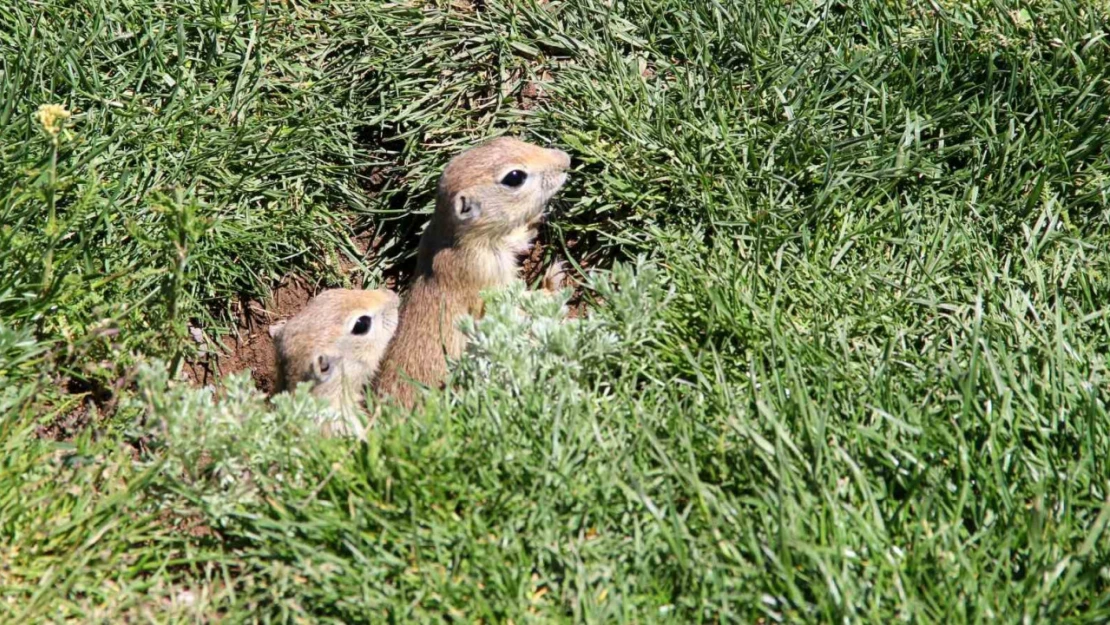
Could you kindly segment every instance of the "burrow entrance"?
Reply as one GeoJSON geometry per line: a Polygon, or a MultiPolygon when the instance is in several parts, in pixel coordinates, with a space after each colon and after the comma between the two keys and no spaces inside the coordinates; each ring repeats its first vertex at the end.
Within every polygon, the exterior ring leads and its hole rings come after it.
{"type": "MultiPolygon", "coordinates": [[[[261,299],[241,297],[234,307],[235,323],[234,331],[217,344],[200,329],[193,330],[195,339],[203,341],[201,357],[183,364],[182,372],[186,380],[197,386],[215,385],[226,375],[249,370],[257,388],[270,396],[276,391],[277,374],[273,340],[267,331],[271,324],[288,319],[297,314],[314,295],[328,287],[315,287],[306,280],[297,276],[287,276],[273,288],[270,298],[261,299]]],[[[550,262],[547,237],[543,232],[522,259],[521,277],[529,284],[534,284],[542,277],[550,262]]],[[[390,270],[384,287],[398,290],[402,295],[412,273],[411,261],[390,270]]],[[[568,305],[571,318],[584,312],[585,305],[580,288],[576,288],[568,305]]],[[[584,267],[589,263],[584,259],[577,262],[584,267]]],[[[567,265],[568,275],[574,275],[573,270],[567,265]]],[[[568,242],[568,249],[574,253],[574,246],[568,242]]]]}

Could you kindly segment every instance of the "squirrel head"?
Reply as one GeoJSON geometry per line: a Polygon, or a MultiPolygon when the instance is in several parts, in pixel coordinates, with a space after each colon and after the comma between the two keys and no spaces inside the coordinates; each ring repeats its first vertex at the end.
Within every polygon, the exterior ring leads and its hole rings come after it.
{"type": "Polygon", "coordinates": [[[399,298],[394,292],[387,290],[363,290],[331,289],[316,295],[293,319],[270,326],[269,332],[274,341],[278,365],[278,390],[290,390],[303,381],[312,383],[312,394],[327,399],[338,410],[362,399],[365,387],[371,382],[398,325],[399,298]]]}
{"type": "Polygon", "coordinates": [[[488,243],[491,247],[498,247],[501,240],[523,227],[533,224],[542,217],[546,204],[566,182],[570,156],[562,150],[539,147],[510,137],[501,137],[462,152],[450,161],[439,179],[435,220],[446,235],[463,245],[488,243]]]}

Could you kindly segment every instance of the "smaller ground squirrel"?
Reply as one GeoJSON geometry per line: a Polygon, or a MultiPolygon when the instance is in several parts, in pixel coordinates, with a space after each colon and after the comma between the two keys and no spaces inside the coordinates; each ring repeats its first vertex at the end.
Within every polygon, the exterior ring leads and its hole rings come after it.
{"type": "MultiPolygon", "coordinates": [[[[568,154],[560,150],[543,148],[510,138],[499,138],[461,153],[449,162],[438,182],[436,209],[420,241],[416,278],[405,298],[397,334],[387,353],[377,387],[378,395],[394,398],[399,404],[411,407],[417,398],[412,380],[431,387],[442,383],[447,374],[446,357],[457,358],[464,348],[465,338],[455,325],[462,315],[482,316],[481,290],[505,285],[519,276],[520,255],[527,250],[547,203],[565,183],[570,162],[568,154]]],[[[547,275],[549,280],[559,276],[557,267],[547,275]]]]}
{"type": "Polygon", "coordinates": [[[270,326],[269,332],[274,341],[278,370],[277,391],[291,390],[302,382],[312,382],[312,394],[328,400],[347,420],[347,431],[358,434],[361,430],[352,418],[361,407],[365,387],[372,381],[398,324],[399,297],[390,290],[360,290],[334,289],[325,291],[314,297],[293,319],[270,326]]]}

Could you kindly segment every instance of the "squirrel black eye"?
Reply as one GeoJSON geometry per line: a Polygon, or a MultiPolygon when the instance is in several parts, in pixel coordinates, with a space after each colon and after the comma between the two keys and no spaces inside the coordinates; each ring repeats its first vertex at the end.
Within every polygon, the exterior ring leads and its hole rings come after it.
{"type": "Polygon", "coordinates": [[[511,187],[518,187],[522,185],[527,178],[527,174],[521,170],[512,170],[503,177],[501,181],[501,184],[511,187]]]}
{"type": "Polygon", "coordinates": [[[357,335],[365,335],[370,329],[372,325],[372,317],[363,315],[359,317],[356,321],[352,329],[352,334],[357,335]]]}

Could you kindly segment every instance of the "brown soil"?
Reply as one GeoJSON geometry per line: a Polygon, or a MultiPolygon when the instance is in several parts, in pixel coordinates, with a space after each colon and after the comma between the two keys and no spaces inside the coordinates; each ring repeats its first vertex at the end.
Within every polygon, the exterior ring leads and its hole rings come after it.
{"type": "MultiPolygon", "coordinates": [[[[367,230],[353,235],[350,239],[356,253],[361,259],[365,259],[372,254],[372,250],[376,250],[380,246],[382,242],[380,237],[376,238],[371,230],[367,230]]],[[[340,252],[339,261],[339,268],[342,273],[349,276],[355,272],[358,268],[357,263],[353,262],[345,255],[340,252]]]]}
{"type": "Polygon", "coordinates": [[[217,536],[217,532],[205,522],[203,516],[199,512],[191,511],[183,514],[179,511],[164,509],[157,515],[160,523],[176,532],[196,538],[205,538],[217,536]]]}
{"type": "Polygon", "coordinates": [[[55,441],[70,441],[90,424],[91,416],[90,403],[82,397],[72,409],[60,414],[48,423],[36,426],[36,436],[41,439],[47,439],[55,441]]]}
{"type": "Polygon", "coordinates": [[[521,276],[527,284],[534,285],[540,280],[550,263],[545,263],[544,258],[546,254],[547,243],[537,237],[530,250],[526,253],[521,262],[521,276]]]}
{"type": "Polygon", "coordinates": [[[298,313],[315,293],[306,281],[292,277],[283,280],[273,291],[271,297],[264,301],[243,298],[238,303],[236,331],[223,339],[222,344],[195,361],[186,363],[183,368],[186,378],[196,385],[207,385],[216,383],[218,379],[229,374],[249,369],[257,388],[268,394],[275,392],[277,373],[273,342],[268,331],[269,326],[276,321],[287,319],[298,313]]]}
{"type": "Polygon", "coordinates": [[[548,70],[544,69],[536,80],[529,80],[522,85],[518,93],[517,100],[518,106],[523,110],[531,110],[537,108],[547,96],[545,86],[551,84],[553,80],[553,76],[548,70]]]}
{"type": "MultiPolygon", "coordinates": [[[[522,259],[522,265],[521,276],[529,286],[538,286],[544,274],[553,262],[561,260],[563,264],[564,274],[564,286],[569,286],[573,288],[573,292],[567,304],[569,318],[575,318],[585,313],[586,305],[578,271],[562,256],[562,252],[553,248],[552,259],[547,259],[547,248],[551,246],[546,228],[542,228],[531,248],[522,259]]],[[[587,257],[579,258],[577,251],[579,244],[577,238],[566,241],[566,249],[575,255],[575,261],[584,271],[591,265],[591,259],[587,257]]]]}
{"type": "Polygon", "coordinates": [[[133,377],[129,374],[120,377],[110,385],[104,385],[97,381],[72,378],[64,378],[59,384],[76,402],[73,406],[47,423],[37,426],[36,434],[39,438],[57,441],[71,441],[88,426],[95,425],[93,417],[103,418],[112,414],[115,410],[119,394],[125,386],[131,383],[133,377]]]}

